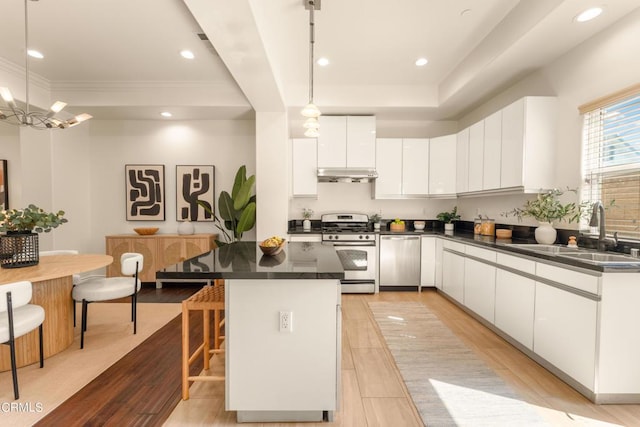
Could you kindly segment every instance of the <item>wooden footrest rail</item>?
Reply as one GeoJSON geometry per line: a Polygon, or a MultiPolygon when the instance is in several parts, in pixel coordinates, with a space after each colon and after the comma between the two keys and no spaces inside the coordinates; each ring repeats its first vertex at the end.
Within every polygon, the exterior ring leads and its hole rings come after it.
{"type": "Polygon", "coordinates": [[[189,381],[225,381],[225,376],[208,376],[204,375],[194,376],[189,375],[190,366],[199,356],[203,354],[204,370],[210,369],[210,358],[212,354],[225,352],[220,347],[225,336],[219,332],[224,324],[224,319],[221,319],[221,314],[224,310],[225,303],[224,280],[216,280],[214,286],[207,285],[189,298],[182,302],[182,400],[189,400],[189,381]],[[202,310],[203,316],[203,343],[190,355],[189,350],[189,315],[191,310],[202,310]],[[214,338],[213,347],[211,349],[211,317],[209,312],[213,311],[214,338]]]}

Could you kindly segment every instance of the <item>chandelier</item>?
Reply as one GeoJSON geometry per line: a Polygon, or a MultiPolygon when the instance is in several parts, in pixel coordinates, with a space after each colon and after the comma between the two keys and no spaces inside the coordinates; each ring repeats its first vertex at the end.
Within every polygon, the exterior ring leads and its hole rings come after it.
{"type": "Polygon", "coordinates": [[[12,95],[8,87],[0,87],[0,96],[6,104],[6,107],[0,106],[0,121],[6,123],[18,126],[28,126],[33,128],[42,130],[49,129],[62,129],[72,127],[82,122],[92,118],[92,116],[85,113],[66,119],[54,117],[68,104],[57,100],[51,107],[49,111],[35,110],[31,110],[29,102],[29,66],[28,43],[28,25],[27,0],[24,0],[25,26],[25,81],[26,87],[24,108],[19,107],[12,95]]]}
{"type": "Polygon", "coordinates": [[[307,105],[301,111],[302,116],[307,118],[305,121],[303,126],[305,130],[304,135],[308,137],[319,137],[319,123],[317,118],[322,114],[313,101],[313,80],[314,58],[314,45],[315,41],[314,14],[314,10],[320,10],[320,0],[305,0],[305,8],[309,10],[309,84],[309,100],[307,105]]]}

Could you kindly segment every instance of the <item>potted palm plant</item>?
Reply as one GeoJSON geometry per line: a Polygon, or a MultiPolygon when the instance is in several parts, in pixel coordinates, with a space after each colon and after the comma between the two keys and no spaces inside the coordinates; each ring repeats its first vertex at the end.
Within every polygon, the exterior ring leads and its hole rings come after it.
{"type": "Polygon", "coordinates": [[[459,220],[460,216],[457,212],[457,206],[455,206],[451,211],[447,211],[441,212],[437,215],[437,219],[445,224],[445,231],[452,231],[454,227],[454,222],[459,220]]]}
{"type": "Polygon", "coordinates": [[[48,232],[69,221],[64,216],[64,211],[48,212],[30,203],[25,209],[13,209],[0,211],[0,232],[6,233],[0,237],[0,265],[5,268],[11,268],[24,267],[39,264],[38,232],[48,232]]]}

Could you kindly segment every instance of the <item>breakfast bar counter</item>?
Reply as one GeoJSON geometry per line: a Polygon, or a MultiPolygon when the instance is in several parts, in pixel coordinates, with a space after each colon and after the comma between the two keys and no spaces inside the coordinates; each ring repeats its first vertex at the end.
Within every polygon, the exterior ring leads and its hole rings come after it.
{"type": "Polygon", "coordinates": [[[237,411],[238,422],[265,422],[310,421],[319,422],[332,419],[340,398],[341,297],[340,281],[344,276],[344,270],[333,247],[319,243],[299,242],[286,243],[280,252],[272,256],[264,255],[256,242],[240,242],[218,248],[206,254],[200,255],[157,272],[156,279],[166,282],[186,280],[207,282],[218,279],[225,279],[225,406],[227,411],[237,411]]]}

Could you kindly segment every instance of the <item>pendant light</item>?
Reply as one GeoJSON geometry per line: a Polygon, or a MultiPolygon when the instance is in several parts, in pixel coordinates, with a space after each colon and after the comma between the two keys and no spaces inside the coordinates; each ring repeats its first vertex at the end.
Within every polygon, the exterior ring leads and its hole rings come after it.
{"type": "Polygon", "coordinates": [[[307,105],[301,111],[302,116],[307,118],[303,126],[306,129],[304,135],[308,137],[315,137],[319,136],[319,123],[317,119],[321,114],[320,111],[313,101],[313,84],[314,54],[315,32],[314,13],[315,9],[320,10],[320,0],[305,0],[305,8],[309,10],[309,100],[307,105]]]}
{"type": "Polygon", "coordinates": [[[25,26],[25,82],[26,86],[25,95],[25,105],[24,109],[18,106],[8,87],[0,87],[0,96],[4,101],[7,107],[0,106],[0,122],[6,123],[18,126],[26,126],[42,130],[59,128],[60,129],[72,127],[85,121],[92,118],[91,115],[84,113],[68,119],[63,119],[54,117],[68,104],[57,100],[51,107],[49,111],[31,111],[29,100],[29,54],[28,21],[27,2],[36,0],[24,0],[25,26]]]}

